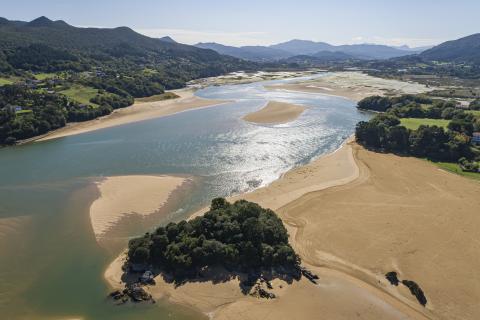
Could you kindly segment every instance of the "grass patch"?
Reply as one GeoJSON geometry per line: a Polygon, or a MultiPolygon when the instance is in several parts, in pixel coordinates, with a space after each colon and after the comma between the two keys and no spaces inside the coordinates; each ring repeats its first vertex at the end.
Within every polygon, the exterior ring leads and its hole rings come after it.
{"type": "Polygon", "coordinates": [[[21,111],[16,111],[16,115],[21,115],[28,114],[34,112],[31,110],[19,110],[21,111]]]}
{"type": "Polygon", "coordinates": [[[56,77],[58,75],[55,73],[38,73],[33,76],[38,80],[42,80],[41,81],[52,78],[56,77]]]}
{"type": "Polygon", "coordinates": [[[480,181],[480,173],[471,172],[467,172],[463,171],[457,163],[441,162],[434,162],[434,164],[438,166],[440,168],[453,173],[466,177],[480,181]]]}
{"type": "Polygon", "coordinates": [[[451,120],[440,119],[418,118],[402,118],[401,121],[401,125],[402,125],[409,129],[414,130],[419,129],[417,128],[421,125],[434,126],[442,127],[446,130],[450,121],[451,120]]]}
{"type": "Polygon", "coordinates": [[[7,78],[0,78],[0,86],[12,84],[13,82],[13,81],[7,78]]]}
{"type": "Polygon", "coordinates": [[[138,98],[134,100],[137,102],[143,103],[148,102],[153,102],[167,100],[179,98],[180,97],[176,94],[172,92],[168,92],[161,94],[143,98],[138,98]]]}
{"type": "Polygon", "coordinates": [[[82,104],[90,105],[94,106],[96,105],[92,103],[91,104],[90,99],[94,98],[98,93],[98,90],[94,88],[89,87],[80,85],[75,85],[70,88],[62,91],[60,91],[60,93],[65,95],[73,100],[74,100],[82,104]]]}
{"type": "Polygon", "coordinates": [[[480,110],[467,110],[464,112],[468,113],[473,114],[475,117],[480,118],[480,110]]]}

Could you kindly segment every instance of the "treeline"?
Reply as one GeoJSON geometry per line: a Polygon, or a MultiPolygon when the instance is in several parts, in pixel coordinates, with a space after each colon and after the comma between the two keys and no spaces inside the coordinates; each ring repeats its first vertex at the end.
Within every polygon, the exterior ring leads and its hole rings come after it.
{"type": "Polygon", "coordinates": [[[434,126],[421,126],[416,130],[411,130],[400,125],[399,119],[391,115],[378,115],[368,122],[361,122],[357,124],[355,134],[358,142],[368,148],[379,149],[389,152],[404,154],[410,154],[419,157],[424,157],[434,160],[455,162],[464,157],[469,159],[474,156],[470,147],[470,138],[462,133],[454,131],[445,131],[442,127],[434,126]]]}
{"type": "Polygon", "coordinates": [[[75,101],[70,100],[66,96],[56,93],[49,93],[44,90],[34,90],[22,85],[8,85],[0,87],[0,145],[10,145],[14,144],[19,140],[27,139],[35,136],[44,134],[52,130],[65,126],[67,122],[77,122],[90,120],[110,113],[115,109],[125,107],[133,103],[133,98],[128,95],[125,97],[103,92],[101,92],[90,101],[98,106],[90,105],[83,105],[75,101]]]}
{"type": "Polygon", "coordinates": [[[456,162],[461,158],[476,160],[479,156],[477,149],[473,148],[470,142],[473,132],[480,130],[480,120],[472,114],[460,109],[455,108],[455,103],[447,101],[435,100],[422,96],[404,95],[404,96],[389,98],[376,96],[367,98],[359,102],[358,108],[384,112],[377,115],[367,122],[359,122],[356,127],[356,138],[359,143],[369,148],[377,149],[404,154],[409,154],[419,157],[425,157],[434,160],[456,162]],[[401,125],[400,118],[421,118],[444,119],[450,120],[447,131],[443,127],[422,125],[416,130],[411,130],[401,125]]]}
{"type": "Polygon", "coordinates": [[[130,264],[151,265],[161,269],[179,279],[187,277],[195,277],[201,269],[219,266],[223,267],[230,271],[248,272],[274,269],[281,274],[299,274],[300,259],[289,244],[287,231],[280,220],[272,210],[262,208],[257,204],[241,200],[231,204],[221,197],[212,201],[210,209],[205,215],[188,221],[182,221],[178,223],[171,223],[164,227],[159,227],[155,232],[146,234],[142,237],[133,239],[129,242],[128,258],[130,264]]]}

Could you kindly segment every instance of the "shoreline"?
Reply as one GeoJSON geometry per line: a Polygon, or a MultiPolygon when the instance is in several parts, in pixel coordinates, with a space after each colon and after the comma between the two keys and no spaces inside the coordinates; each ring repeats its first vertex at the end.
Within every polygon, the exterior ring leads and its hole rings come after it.
{"type": "MultiPolygon", "coordinates": [[[[470,314],[480,315],[480,309],[475,309],[473,301],[480,295],[480,291],[469,285],[469,276],[480,264],[480,259],[472,253],[465,256],[454,248],[472,243],[469,237],[476,237],[473,230],[480,222],[475,214],[480,202],[474,195],[480,192],[479,183],[451,174],[447,175],[431,164],[415,158],[376,153],[364,149],[349,139],[337,150],[314,160],[308,164],[291,170],[269,185],[246,194],[232,197],[229,201],[244,199],[274,210],[282,219],[290,235],[290,242],[302,259],[303,264],[320,276],[319,286],[314,286],[302,280],[289,285],[279,282],[273,282],[277,299],[267,301],[240,295],[236,280],[219,284],[191,282],[177,288],[160,281],[148,290],[156,299],[165,298],[175,304],[180,304],[208,315],[213,319],[241,319],[231,315],[248,310],[248,315],[255,318],[268,311],[276,314],[278,319],[292,319],[301,306],[305,308],[305,320],[321,311],[335,319],[349,319],[359,310],[370,318],[387,319],[445,319],[459,315],[465,318],[470,314]],[[390,271],[397,271],[402,279],[412,279],[421,285],[429,301],[426,307],[422,307],[405,287],[392,287],[383,274],[390,271]],[[461,243],[447,241],[438,249],[434,236],[437,232],[450,234],[459,228],[470,228],[461,243]],[[429,221],[431,215],[444,217],[449,223],[432,225],[429,221]],[[450,273],[448,280],[442,277],[445,268],[464,269],[464,273],[450,273]],[[465,218],[459,221],[455,216],[453,207],[459,207],[465,218]],[[451,298],[458,307],[445,309],[451,298]],[[459,291],[457,283],[462,283],[468,292],[459,291]],[[445,296],[444,292],[455,292],[455,297],[445,296]],[[478,219],[478,224],[470,223],[471,219],[478,219]],[[421,217],[422,223],[411,224],[421,217]],[[369,304],[369,310],[362,309],[364,304],[369,304]],[[401,239],[414,239],[412,243],[401,239]],[[438,255],[446,250],[449,254],[438,255]],[[414,253],[414,260],[409,258],[414,253]]],[[[120,285],[111,274],[122,274],[117,259],[106,269],[107,283],[113,287],[120,285]]],[[[190,216],[193,218],[204,213],[203,209],[190,216]]]]}
{"type": "Polygon", "coordinates": [[[46,134],[21,141],[19,144],[23,144],[31,142],[40,142],[94,131],[142,121],[164,117],[191,110],[221,105],[230,102],[225,100],[220,100],[206,99],[195,96],[195,90],[190,88],[184,88],[182,89],[167,91],[177,94],[179,98],[148,102],[136,102],[132,105],[127,107],[114,110],[111,114],[101,117],[83,122],[70,123],[63,127],[52,131],[46,134]]]}
{"type": "MultiPolygon", "coordinates": [[[[245,194],[238,195],[228,199],[232,202],[241,199],[256,202],[277,212],[284,222],[291,239],[296,237],[300,226],[287,220],[278,210],[309,194],[347,185],[366,178],[355,161],[352,145],[353,135],[342,143],[337,149],[314,160],[306,165],[294,168],[288,171],[277,180],[266,186],[245,194]],[[329,176],[318,182],[320,176],[329,176]],[[291,180],[299,180],[295,183],[291,184],[291,180]],[[303,188],[298,188],[298,182],[303,188]],[[337,167],[333,171],[332,166],[337,167]]],[[[241,294],[238,285],[238,279],[234,279],[225,283],[215,284],[208,282],[201,283],[195,282],[186,284],[176,288],[157,277],[155,286],[149,286],[148,291],[156,299],[167,299],[170,303],[182,305],[202,313],[213,319],[230,319],[231,314],[241,312],[237,308],[256,308],[263,305],[270,308],[271,301],[260,300],[241,294]]],[[[361,290],[366,303],[375,300],[375,315],[378,312],[388,314],[393,319],[403,319],[407,314],[414,319],[428,319],[410,308],[376,287],[363,280],[341,270],[309,263],[302,257],[302,264],[315,272],[327,283],[345,286],[347,291],[344,303],[350,303],[362,309],[358,302],[362,300],[351,292],[361,290]]],[[[273,281],[274,291],[279,298],[274,300],[298,300],[298,291],[315,296],[318,288],[303,277],[300,281],[290,285],[278,279],[273,281]]],[[[105,270],[104,277],[109,286],[114,289],[123,289],[121,278],[124,272],[120,269],[125,260],[125,253],[121,253],[105,270]]],[[[204,213],[206,209],[201,209],[187,219],[191,219],[204,213]]],[[[288,317],[281,317],[278,319],[290,319],[295,313],[287,313],[288,317]]],[[[321,295],[330,295],[327,288],[321,295]]]]}
{"type": "MultiPolygon", "coordinates": [[[[415,252],[425,244],[434,245],[426,240],[415,243],[414,249],[408,247],[409,241],[398,243],[395,237],[402,238],[410,228],[411,218],[398,220],[405,212],[419,210],[420,214],[428,216],[438,210],[444,210],[446,216],[451,205],[447,202],[433,210],[417,194],[403,191],[417,188],[421,183],[424,190],[434,190],[427,194],[433,198],[432,205],[446,197],[441,191],[450,184],[459,185],[449,191],[457,194],[468,193],[469,199],[475,202],[466,209],[471,218],[477,201],[470,196],[475,191],[480,193],[480,187],[453,175],[438,175],[438,168],[415,158],[373,153],[357,145],[350,137],[335,151],[317,158],[305,165],[291,169],[269,185],[245,194],[230,197],[229,201],[244,199],[274,210],[282,218],[290,235],[290,242],[302,259],[303,263],[319,275],[321,280],[317,287],[302,281],[289,285],[274,283],[274,292],[279,298],[272,301],[260,300],[239,294],[237,279],[222,284],[203,283],[188,283],[177,288],[157,280],[157,285],[148,289],[155,299],[166,298],[172,303],[184,305],[207,315],[212,319],[243,319],[241,315],[256,319],[267,313],[276,315],[275,319],[289,319],[297,317],[300,309],[305,319],[309,319],[321,312],[333,319],[350,319],[360,313],[368,318],[385,319],[445,319],[440,316],[447,312],[449,316],[467,315],[471,312],[480,316],[480,310],[462,312],[459,306],[455,312],[441,307],[450,303],[436,287],[437,279],[418,265],[418,261],[428,264],[427,259],[417,255],[413,265],[408,258],[411,250],[415,252]],[[397,271],[403,279],[407,277],[420,283],[429,301],[426,308],[421,307],[407,289],[390,285],[383,274],[390,271],[397,271]],[[374,188],[378,195],[372,196],[365,195],[356,202],[350,200],[367,187],[374,188]],[[357,211],[369,225],[349,217],[350,211],[357,211]],[[388,255],[390,248],[393,244],[401,249],[392,258],[388,255]],[[405,197],[396,208],[389,202],[405,197]],[[377,243],[382,246],[377,251],[368,249],[377,243]],[[330,215],[323,217],[328,206],[330,215]],[[413,206],[410,201],[421,201],[413,206]],[[378,263],[371,266],[370,259],[378,263]],[[363,228],[373,229],[362,233],[363,228]],[[335,200],[325,201],[325,196],[335,200]],[[383,238],[374,237],[378,232],[383,238]],[[391,219],[400,225],[391,224],[391,219]],[[384,222],[380,227],[377,220],[384,222]],[[284,288],[277,293],[277,287],[284,288]],[[419,267],[424,272],[416,272],[419,267]]],[[[110,264],[105,273],[105,280],[114,288],[119,285],[121,255],[110,264]]],[[[473,291],[468,296],[463,295],[450,283],[445,290],[454,290],[458,296],[454,298],[458,302],[480,296],[473,291]]],[[[480,263],[468,258],[466,266],[480,267],[480,263]]],[[[428,229],[423,229],[428,223],[414,226],[421,229],[420,234],[432,232],[428,229]]],[[[189,219],[204,214],[205,208],[192,214],[189,219]]],[[[456,281],[468,281],[468,277],[461,276],[456,281]]],[[[330,94],[353,100],[351,96],[330,94]]],[[[440,270],[432,273],[440,278],[440,270]]],[[[415,237],[415,232],[407,237],[415,237]]]]}

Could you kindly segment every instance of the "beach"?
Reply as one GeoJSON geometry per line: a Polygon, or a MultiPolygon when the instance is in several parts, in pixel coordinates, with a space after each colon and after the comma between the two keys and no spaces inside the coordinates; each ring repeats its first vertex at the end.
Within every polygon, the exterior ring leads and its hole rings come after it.
{"type": "Polygon", "coordinates": [[[427,92],[436,89],[417,83],[409,82],[373,77],[363,73],[357,72],[336,72],[326,74],[326,76],[314,79],[295,82],[284,84],[278,84],[267,86],[268,89],[275,90],[282,90],[303,92],[310,93],[318,93],[328,95],[344,97],[354,101],[358,101],[366,97],[374,95],[386,95],[409,94],[415,94],[427,92]]]}
{"type": "Polygon", "coordinates": [[[169,91],[179,96],[178,98],[159,101],[147,102],[136,102],[131,106],[115,110],[109,115],[85,122],[71,123],[67,124],[67,126],[51,132],[46,135],[33,139],[36,141],[44,141],[93,131],[146,120],[156,118],[162,117],[189,110],[222,104],[228,101],[203,99],[194,95],[194,90],[186,88],[183,89],[169,91]]]}
{"type": "MultiPolygon", "coordinates": [[[[273,291],[278,298],[272,300],[258,299],[241,293],[238,278],[227,282],[195,281],[176,287],[157,276],[157,284],[148,288],[154,299],[166,299],[206,314],[212,319],[255,319],[269,317],[276,319],[312,319],[321,314],[330,319],[475,319],[480,317],[480,309],[475,303],[480,297],[480,289],[472,279],[480,265],[480,258],[475,254],[480,248],[480,237],[474,227],[480,223],[478,215],[480,183],[440,170],[434,165],[421,159],[371,152],[356,144],[352,137],[334,152],[321,157],[306,165],[292,169],[271,184],[248,193],[232,197],[229,201],[244,199],[273,210],[281,217],[289,232],[291,245],[300,256],[303,264],[321,278],[316,286],[304,278],[288,284],[280,279],[272,281],[273,291]],[[413,280],[423,289],[428,302],[424,308],[404,285],[392,286],[384,276],[392,271],[397,272],[401,280],[413,280]]],[[[337,95],[356,100],[374,94],[391,94],[396,83],[356,73],[352,76],[363,78],[354,86],[344,78],[346,73],[328,75],[335,80],[321,78],[321,88],[312,88],[310,84],[288,84],[269,89],[292,90],[337,95]]],[[[106,269],[105,278],[112,288],[121,289],[122,265],[126,257],[123,253],[106,269]]],[[[423,92],[427,88],[416,84],[403,83],[399,93],[423,92]]],[[[207,207],[193,214],[190,219],[203,214],[207,207]]],[[[260,111],[271,121],[265,110],[260,111]]]]}
{"type": "Polygon", "coordinates": [[[137,176],[119,176],[107,177],[96,183],[100,196],[92,204],[90,208],[90,218],[93,230],[97,239],[101,239],[109,229],[126,216],[134,214],[144,217],[156,212],[167,202],[172,193],[186,182],[186,178],[167,176],[137,176]]]}
{"type": "MultiPolygon", "coordinates": [[[[236,280],[224,283],[192,282],[176,288],[160,280],[150,291],[157,298],[166,298],[208,314],[215,319],[254,319],[269,312],[279,319],[309,319],[315,314],[328,314],[333,319],[350,319],[359,313],[366,319],[474,319],[480,316],[480,309],[475,303],[480,297],[480,289],[472,279],[480,265],[478,254],[480,239],[475,226],[480,223],[478,215],[480,185],[476,182],[443,171],[423,160],[370,152],[350,141],[335,152],[289,172],[269,186],[228,200],[245,199],[275,210],[285,223],[290,234],[290,241],[304,263],[321,277],[318,287],[303,279],[292,284],[274,283],[274,289],[279,297],[273,300],[261,300],[241,294],[236,280]],[[422,287],[428,300],[426,307],[422,307],[405,287],[394,287],[383,276],[390,271],[397,271],[401,279],[414,280],[422,287]]],[[[107,269],[109,284],[118,287],[122,271],[118,260],[107,269]]]]}
{"type": "Polygon", "coordinates": [[[263,108],[255,112],[250,113],[243,117],[244,121],[260,124],[281,124],[290,122],[298,118],[306,109],[305,107],[289,103],[285,103],[276,101],[269,101],[263,108]]]}

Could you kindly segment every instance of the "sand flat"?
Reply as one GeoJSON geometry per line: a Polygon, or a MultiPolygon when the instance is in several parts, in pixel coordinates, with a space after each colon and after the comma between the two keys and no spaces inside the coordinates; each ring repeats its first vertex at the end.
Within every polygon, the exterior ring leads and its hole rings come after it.
{"type": "Polygon", "coordinates": [[[136,214],[145,216],[155,212],[164,205],[173,191],[181,186],[188,179],[184,178],[171,176],[118,176],[108,177],[97,183],[100,194],[99,198],[93,202],[90,208],[90,216],[93,230],[97,239],[101,238],[110,227],[114,225],[126,215],[131,214],[136,214]]]}
{"type": "MultiPolygon", "coordinates": [[[[327,314],[329,319],[351,319],[357,317],[365,319],[476,319],[480,317],[480,289],[477,272],[480,267],[480,236],[479,232],[480,183],[445,172],[423,160],[370,152],[353,143],[348,143],[334,153],[319,159],[304,167],[294,169],[272,184],[241,197],[277,211],[289,230],[291,242],[305,264],[320,276],[319,286],[315,286],[303,280],[289,285],[277,283],[273,287],[279,298],[272,300],[262,300],[240,295],[236,281],[214,285],[210,283],[189,283],[176,289],[162,282],[151,290],[155,297],[167,295],[169,299],[207,313],[214,319],[257,319],[269,315],[276,319],[313,319],[319,314],[327,314]],[[393,287],[384,277],[384,273],[397,270],[401,279],[415,280],[422,288],[428,300],[426,308],[422,307],[404,287],[393,287]]],[[[112,266],[106,271],[122,274],[118,264],[112,266]]],[[[112,287],[120,284],[110,279],[112,287]]]]}
{"type": "Polygon", "coordinates": [[[422,160],[375,153],[355,145],[354,152],[361,171],[360,178],[349,184],[306,195],[277,211],[287,223],[298,227],[293,243],[303,260],[314,265],[327,265],[385,290],[402,302],[435,319],[480,319],[480,286],[476,272],[480,267],[480,234],[478,230],[480,223],[480,183],[442,171],[433,165],[422,160]],[[383,274],[389,271],[398,271],[401,279],[415,280],[422,288],[428,300],[426,308],[421,307],[407,290],[384,283],[383,274]]]}
{"type": "Polygon", "coordinates": [[[379,95],[414,94],[427,92],[436,88],[429,87],[422,84],[374,77],[358,72],[335,72],[316,79],[284,84],[279,84],[267,86],[268,89],[275,90],[282,90],[312,93],[320,93],[326,95],[340,96],[354,101],[358,101],[366,97],[374,95],[379,95]]]}
{"type": "Polygon", "coordinates": [[[44,136],[33,139],[36,141],[44,141],[93,131],[97,130],[150,119],[158,118],[193,109],[217,105],[228,102],[223,100],[213,100],[200,98],[194,95],[194,91],[190,89],[172,90],[179,98],[160,101],[146,102],[137,102],[131,106],[115,110],[109,115],[89,121],[69,124],[67,126],[51,132],[44,136]]]}
{"type": "Polygon", "coordinates": [[[296,119],[307,109],[303,106],[287,103],[275,101],[269,101],[266,106],[256,112],[250,113],[243,117],[244,120],[250,122],[260,124],[281,124],[290,122],[296,119]]]}

